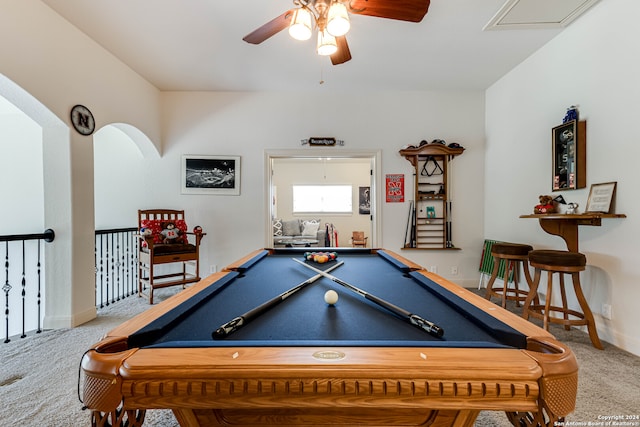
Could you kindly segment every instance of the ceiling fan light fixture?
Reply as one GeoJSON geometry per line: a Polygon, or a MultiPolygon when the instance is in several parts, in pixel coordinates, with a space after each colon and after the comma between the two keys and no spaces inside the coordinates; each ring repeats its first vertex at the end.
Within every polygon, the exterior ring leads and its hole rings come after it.
{"type": "Polygon", "coordinates": [[[328,31],[322,30],[324,31],[318,31],[317,54],[324,56],[328,56],[334,54],[337,50],[337,43],[335,37],[327,32],[328,31]]]}
{"type": "Polygon", "coordinates": [[[350,22],[346,7],[344,4],[337,1],[334,1],[329,8],[327,20],[326,30],[333,36],[337,37],[345,35],[350,30],[350,22]]]}
{"type": "Polygon", "coordinates": [[[294,39],[303,41],[311,38],[312,34],[312,18],[310,13],[307,9],[303,8],[297,8],[294,12],[289,29],[289,33],[294,39]]]}

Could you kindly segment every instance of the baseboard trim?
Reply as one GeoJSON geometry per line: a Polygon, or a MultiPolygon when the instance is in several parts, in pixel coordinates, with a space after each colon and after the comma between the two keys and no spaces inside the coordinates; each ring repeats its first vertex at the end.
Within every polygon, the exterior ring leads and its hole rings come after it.
{"type": "Polygon", "coordinates": [[[94,319],[97,317],[97,311],[95,307],[91,307],[81,312],[68,316],[45,316],[43,321],[44,329],[55,329],[70,328],[78,326],[94,319]]]}

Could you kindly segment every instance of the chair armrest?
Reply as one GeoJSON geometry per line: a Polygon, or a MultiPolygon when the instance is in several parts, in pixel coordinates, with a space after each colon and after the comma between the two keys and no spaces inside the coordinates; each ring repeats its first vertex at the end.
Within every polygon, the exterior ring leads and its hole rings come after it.
{"type": "Polygon", "coordinates": [[[146,244],[150,251],[152,251],[154,246],[154,239],[153,235],[134,234],[134,236],[138,238],[142,243],[142,241],[146,242],[146,244]]]}
{"type": "Polygon", "coordinates": [[[188,236],[195,236],[195,243],[196,247],[199,247],[200,244],[202,239],[207,233],[202,232],[200,233],[188,232],[183,233],[188,236]]]}

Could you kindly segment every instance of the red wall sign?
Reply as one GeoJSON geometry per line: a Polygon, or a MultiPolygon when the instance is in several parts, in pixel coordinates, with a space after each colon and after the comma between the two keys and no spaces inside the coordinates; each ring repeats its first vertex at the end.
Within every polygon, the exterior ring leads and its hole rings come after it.
{"type": "Polygon", "coordinates": [[[404,202],[404,174],[386,174],[386,202],[389,203],[404,202]]]}

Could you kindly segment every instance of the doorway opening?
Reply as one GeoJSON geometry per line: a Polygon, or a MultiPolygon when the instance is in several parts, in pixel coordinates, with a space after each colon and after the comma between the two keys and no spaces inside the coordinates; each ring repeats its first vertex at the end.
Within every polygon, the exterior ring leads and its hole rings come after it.
{"type": "Polygon", "coordinates": [[[266,239],[267,247],[289,246],[298,244],[323,247],[352,247],[351,239],[353,231],[363,231],[368,238],[369,247],[377,247],[379,233],[379,179],[380,151],[327,152],[326,150],[283,150],[281,151],[267,151],[265,156],[267,225],[266,239]],[[292,227],[297,222],[300,226],[300,233],[306,232],[293,242],[289,241],[292,227]],[[319,222],[319,232],[314,236],[313,230],[304,230],[304,224],[313,226],[313,222],[319,222]],[[305,197],[305,188],[310,193],[317,194],[316,200],[312,201],[305,197]],[[333,197],[332,188],[341,193],[343,197],[333,197]]]}

